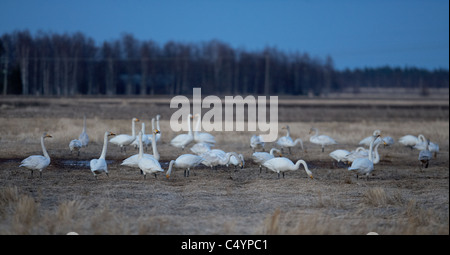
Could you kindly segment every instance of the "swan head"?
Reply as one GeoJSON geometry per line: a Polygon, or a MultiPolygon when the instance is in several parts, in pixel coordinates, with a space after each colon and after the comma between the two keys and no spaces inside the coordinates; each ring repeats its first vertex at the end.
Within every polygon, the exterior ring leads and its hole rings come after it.
{"type": "Polygon", "coordinates": [[[141,121],[137,118],[133,118],[133,122],[138,122],[141,121]]]}
{"type": "Polygon", "coordinates": [[[380,130],[376,130],[373,132],[373,136],[376,137],[380,137],[381,135],[381,131],[380,130]]]}
{"type": "Polygon", "coordinates": [[[317,129],[313,127],[311,128],[310,129],[309,134],[310,134],[314,133],[317,129]]]}
{"type": "Polygon", "coordinates": [[[110,136],[115,136],[116,134],[112,132],[108,132],[108,136],[107,134],[108,138],[110,136]]]}
{"type": "Polygon", "coordinates": [[[157,129],[155,129],[153,130],[154,134],[159,134],[161,132],[157,129]]]}
{"type": "Polygon", "coordinates": [[[161,116],[158,114],[156,116],[157,121],[158,120],[159,120],[161,116]]]}
{"type": "Polygon", "coordinates": [[[52,138],[52,136],[46,132],[44,132],[42,136],[44,137],[42,138],[52,138]]]}

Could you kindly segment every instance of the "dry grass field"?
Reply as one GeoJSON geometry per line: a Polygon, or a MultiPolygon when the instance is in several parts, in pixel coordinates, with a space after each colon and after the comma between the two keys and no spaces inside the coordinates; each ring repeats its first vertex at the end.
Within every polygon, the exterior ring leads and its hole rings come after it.
{"type": "MultiPolygon", "coordinates": [[[[307,151],[294,148],[291,155],[284,155],[292,160],[305,159],[315,178],[310,180],[302,169],[287,173],[285,178],[277,179],[277,173],[262,171],[252,162],[249,142],[252,132],[212,132],[217,141],[215,148],[242,153],[245,157],[245,168],[236,170],[220,166],[216,171],[205,167],[196,167],[188,178],[183,177],[183,172],[175,170],[169,180],[163,175],[142,177],[137,169],[120,166],[121,160],[138,152],[132,148],[122,154],[117,146],[109,144],[107,157],[110,176],[100,175],[97,181],[89,170],[88,160],[99,157],[103,141],[103,133],[108,130],[118,133],[130,133],[131,117],[138,117],[150,127],[150,118],[161,113],[162,142],[158,144],[162,167],[167,170],[169,161],[184,153],[190,153],[173,147],[168,143],[177,134],[170,129],[169,120],[174,109],[169,108],[168,100],[145,98],[0,98],[0,234],[65,234],[72,231],[82,234],[321,234],[329,235],[344,234],[364,235],[373,231],[380,234],[409,235],[449,234],[449,107],[448,94],[445,99],[357,100],[339,98],[328,101],[324,99],[280,99],[279,112],[279,136],[286,134],[280,127],[289,124],[292,138],[302,138],[307,151]],[[406,148],[397,143],[390,147],[380,147],[381,160],[368,180],[357,178],[342,165],[335,166],[328,154],[335,149],[354,150],[361,139],[371,134],[376,129],[380,129],[383,135],[396,139],[407,134],[423,134],[440,145],[440,152],[427,169],[421,170],[417,159],[419,151],[406,148]],[[39,137],[45,130],[53,136],[45,141],[52,162],[40,179],[38,174],[30,175],[30,171],[19,167],[20,161],[30,155],[42,154],[39,137]],[[69,153],[68,142],[78,136],[82,129],[84,113],[87,117],[87,129],[91,144],[78,155],[69,153]],[[320,147],[309,142],[309,131],[312,126],[337,140],[338,144],[326,148],[323,154],[320,147]]],[[[270,149],[274,144],[268,143],[265,148],[270,149]]]]}

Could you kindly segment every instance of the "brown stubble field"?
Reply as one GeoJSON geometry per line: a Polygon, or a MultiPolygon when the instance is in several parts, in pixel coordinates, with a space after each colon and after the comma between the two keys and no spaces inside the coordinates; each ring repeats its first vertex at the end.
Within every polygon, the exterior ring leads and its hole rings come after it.
{"type": "MultiPolygon", "coordinates": [[[[169,120],[174,110],[169,108],[168,100],[145,98],[40,98],[0,98],[0,234],[65,234],[71,231],[83,234],[365,234],[372,231],[382,234],[408,235],[427,234],[449,234],[449,122],[448,99],[356,100],[349,99],[321,100],[279,100],[279,136],[286,134],[280,127],[289,124],[292,138],[302,138],[307,152],[295,148],[287,157],[294,161],[304,158],[314,175],[314,179],[309,179],[303,169],[287,173],[285,179],[277,179],[277,173],[262,171],[252,161],[249,140],[253,132],[212,132],[217,141],[216,148],[243,153],[246,161],[245,168],[235,171],[224,167],[214,170],[204,167],[196,167],[188,178],[183,177],[183,171],[176,170],[168,180],[161,174],[156,178],[149,176],[144,180],[138,170],[120,166],[121,160],[138,152],[130,148],[125,155],[116,146],[108,145],[109,177],[102,175],[96,181],[86,164],[90,159],[99,157],[102,145],[103,133],[108,130],[118,133],[130,133],[131,117],[138,117],[147,124],[147,133],[151,128],[150,119],[157,114],[161,114],[162,143],[158,144],[162,167],[167,170],[169,161],[190,150],[182,151],[169,145],[170,140],[177,134],[170,129],[169,120]],[[327,154],[336,149],[355,149],[359,141],[372,133],[374,129],[380,129],[383,135],[396,139],[407,134],[423,134],[440,145],[440,152],[427,169],[421,171],[417,157],[419,152],[397,144],[380,150],[381,160],[368,180],[358,179],[341,165],[336,166],[327,154]],[[29,171],[19,167],[20,161],[30,155],[42,154],[39,137],[43,131],[48,131],[53,137],[45,141],[52,161],[40,180],[37,173],[32,178],[29,171]],[[90,137],[90,145],[82,150],[79,157],[69,152],[68,144],[71,139],[77,138],[82,128],[83,113],[87,115],[87,131],[90,137]],[[309,130],[313,125],[322,133],[335,138],[339,144],[327,147],[322,154],[320,148],[309,142],[309,130]]],[[[268,143],[266,149],[275,145],[268,143]]]]}

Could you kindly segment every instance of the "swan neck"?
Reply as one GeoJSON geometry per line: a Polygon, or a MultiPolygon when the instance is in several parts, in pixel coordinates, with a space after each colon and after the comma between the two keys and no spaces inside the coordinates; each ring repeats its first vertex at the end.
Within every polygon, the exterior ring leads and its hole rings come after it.
{"type": "Polygon", "coordinates": [[[304,149],[303,145],[303,141],[299,138],[294,141],[294,146],[296,146],[299,142],[300,144],[302,149],[304,149]]]}
{"type": "Polygon", "coordinates": [[[159,118],[160,120],[159,116],[157,116],[156,121],[157,129],[160,130],[160,127],[159,118]]]}
{"type": "Polygon", "coordinates": [[[200,131],[200,126],[201,120],[199,115],[196,119],[197,119],[196,125],[194,130],[196,134],[197,133],[200,131]]]}
{"type": "Polygon", "coordinates": [[[373,162],[373,153],[374,145],[373,147],[375,140],[378,138],[375,136],[373,137],[372,138],[371,142],[370,142],[368,159],[373,162]]]}
{"type": "Polygon", "coordinates": [[[290,137],[290,129],[288,125],[286,128],[287,129],[287,133],[286,136],[289,137],[290,137]]]}
{"type": "Polygon", "coordinates": [[[188,134],[191,135],[192,135],[191,119],[191,118],[192,117],[188,116],[188,134]]]}
{"type": "Polygon", "coordinates": [[[174,165],[175,160],[171,160],[169,166],[168,170],[166,174],[166,177],[169,177],[173,168],[173,163],[174,165]]]}
{"type": "Polygon", "coordinates": [[[135,137],[136,136],[135,131],[135,122],[133,118],[132,123],[132,136],[135,137]]]}
{"type": "Polygon", "coordinates": [[[141,159],[143,156],[143,146],[142,137],[142,133],[139,133],[138,138],[139,146],[139,150],[138,159],[141,159]]]}
{"type": "Polygon", "coordinates": [[[101,155],[100,158],[105,159],[106,155],[107,148],[108,138],[108,133],[105,133],[104,136],[104,142],[101,155]]]}
{"type": "Polygon", "coordinates": [[[152,145],[153,155],[155,159],[159,161],[160,156],[157,150],[156,137],[156,135],[154,131],[152,133],[152,145]]]}
{"type": "Polygon", "coordinates": [[[41,145],[43,152],[44,156],[49,159],[50,158],[48,153],[45,147],[44,142],[44,136],[41,136],[41,145]]]}
{"type": "Polygon", "coordinates": [[[377,143],[374,148],[373,162],[376,163],[378,163],[380,159],[379,153],[378,152],[378,148],[381,143],[382,142],[378,143],[377,143]]]}

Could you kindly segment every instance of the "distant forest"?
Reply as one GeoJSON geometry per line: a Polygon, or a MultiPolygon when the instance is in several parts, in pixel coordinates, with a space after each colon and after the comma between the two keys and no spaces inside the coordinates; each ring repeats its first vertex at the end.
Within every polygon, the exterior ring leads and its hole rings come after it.
{"type": "Polygon", "coordinates": [[[357,94],[362,87],[381,88],[420,88],[425,95],[428,88],[449,88],[449,71],[444,69],[428,70],[411,67],[405,68],[380,67],[338,71],[334,69],[333,59],[329,56],[324,59],[312,57],[306,53],[287,53],[274,48],[268,47],[260,51],[248,51],[244,49],[234,49],[226,43],[216,40],[198,43],[185,43],[170,41],[162,45],[150,40],[144,41],[138,40],[131,34],[122,34],[119,39],[103,42],[99,45],[91,38],[82,33],[62,34],[39,32],[34,35],[26,30],[2,35],[0,39],[0,66],[2,71],[0,81],[0,94],[45,95],[67,96],[82,95],[165,95],[192,94],[192,87],[201,87],[204,94],[263,95],[322,95],[350,90],[357,94]]]}

